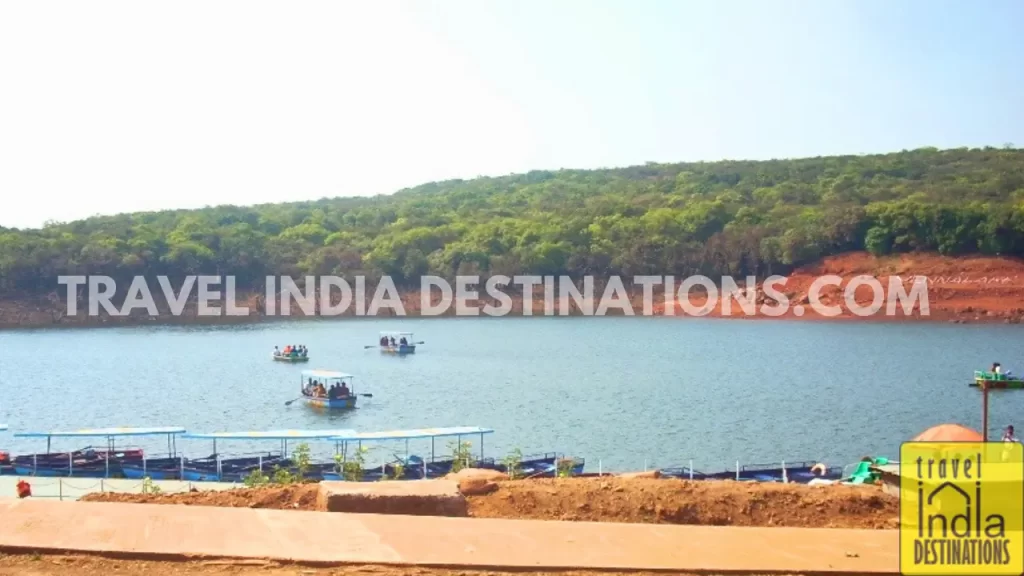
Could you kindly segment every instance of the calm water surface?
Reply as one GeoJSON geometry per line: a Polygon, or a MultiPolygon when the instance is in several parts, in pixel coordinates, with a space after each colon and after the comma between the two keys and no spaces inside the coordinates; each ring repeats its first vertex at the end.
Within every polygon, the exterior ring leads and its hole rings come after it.
{"type": "MultiPolygon", "coordinates": [[[[12,438],[11,432],[111,426],[181,426],[196,432],[309,428],[351,428],[361,431],[473,424],[497,429],[485,442],[486,453],[499,456],[516,447],[527,452],[557,450],[587,457],[588,469],[627,469],[684,464],[692,458],[698,469],[729,468],[737,461],[750,462],[807,459],[846,464],[866,454],[898,457],[899,443],[934,424],[953,421],[980,428],[980,394],[966,385],[974,371],[996,362],[1024,374],[1024,329],[1017,326],[862,324],[650,318],[463,318],[433,319],[309,321],[238,327],[155,327],[0,332],[0,419],[12,428],[0,436],[0,446],[18,453],[45,450],[45,441],[12,438]],[[334,369],[356,374],[356,391],[373,393],[354,411],[330,415],[285,402],[296,397],[302,369],[334,369]],[[376,343],[379,330],[412,330],[424,343],[413,357],[390,357],[362,347],[376,343]],[[309,346],[311,361],[305,366],[271,362],[271,349],[291,343],[309,346]]],[[[1007,423],[1024,424],[1024,392],[993,393],[990,420],[991,434],[1007,423]]],[[[210,453],[209,442],[180,440],[178,446],[197,456],[210,453]]],[[[430,441],[411,444],[413,453],[430,454],[430,441]]],[[[77,448],[81,442],[62,439],[53,448],[77,448]]],[[[382,452],[404,452],[404,446],[387,446],[382,452]]]]}

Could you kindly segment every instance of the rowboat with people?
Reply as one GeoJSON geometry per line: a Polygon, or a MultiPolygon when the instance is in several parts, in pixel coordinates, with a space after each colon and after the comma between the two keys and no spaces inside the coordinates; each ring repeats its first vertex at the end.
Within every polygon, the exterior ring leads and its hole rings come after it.
{"type": "Polygon", "coordinates": [[[381,332],[378,345],[382,353],[400,355],[415,354],[417,344],[423,344],[423,342],[413,342],[413,332],[381,332]]]}
{"type": "Polygon", "coordinates": [[[285,403],[286,407],[299,400],[303,400],[308,406],[324,409],[355,409],[358,397],[373,397],[368,393],[356,393],[354,389],[354,376],[343,372],[323,370],[305,370],[301,372],[300,385],[300,396],[285,403]]]}
{"type": "Polygon", "coordinates": [[[305,362],[309,361],[308,350],[305,346],[298,346],[290,345],[281,350],[275,346],[272,356],[273,361],[294,363],[305,362]]]}

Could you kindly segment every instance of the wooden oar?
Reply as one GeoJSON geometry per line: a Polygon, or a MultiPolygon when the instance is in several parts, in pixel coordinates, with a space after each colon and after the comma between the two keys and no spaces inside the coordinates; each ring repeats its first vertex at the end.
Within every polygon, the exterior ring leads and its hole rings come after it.
{"type": "Polygon", "coordinates": [[[296,401],[300,399],[302,399],[302,397],[298,397],[285,403],[286,406],[290,406],[292,404],[296,401]]]}
{"type": "Polygon", "coordinates": [[[373,396],[372,394],[368,393],[359,393],[358,396],[364,396],[362,397],[372,398],[373,396]]]}

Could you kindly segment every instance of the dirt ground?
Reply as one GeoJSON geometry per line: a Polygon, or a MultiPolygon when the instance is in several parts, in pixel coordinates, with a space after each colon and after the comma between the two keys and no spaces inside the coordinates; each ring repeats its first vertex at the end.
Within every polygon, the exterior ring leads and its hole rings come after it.
{"type": "MultiPolygon", "coordinates": [[[[659,479],[606,477],[600,478],[523,480],[499,482],[497,490],[489,494],[468,497],[470,517],[673,524],[855,528],[881,529],[898,527],[898,498],[884,494],[878,487],[818,486],[659,479]]],[[[128,502],[262,508],[316,510],[317,484],[161,495],[121,494],[91,494],[82,499],[89,501],[128,502]]]]}
{"type": "MultiPolygon", "coordinates": [[[[775,285],[775,289],[786,296],[790,304],[787,312],[777,318],[789,320],[869,320],[888,321],[898,320],[937,321],[963,323],[1024,323],[1024,261],[1018,258],[974,256],[954,258],[931,253],[913,253],[894,256],[875,257],[865,252],[851,252],[826,258],[816,263],[799,268],[788,275],[784,284],[775,285]],[[908,316],[897,306],[895,317],[885,315],[885,298],[881,311],[866,317],[854,315],[844,301],[844,292],[849,281],[860,275],[872,276],[879,281],[888,296],[891,278],[898,277],[908,294],[915,276],[927,278],[929,313],[926,317],[917,308],[908,316]],[[814,280],[826,275],[835,275],[842,278],[841,286],[824,286],[820,292],[821,302],[827,306],[840,306],[841,315],[834,317],[826,317],[818,314],[809,304],[809,291],[814,280]],[[797,304],[802,306],[802,316],[796,313],[797,304]]],[[[723,311],[723,299],[718,299],[716,308],[709,312],[708,317],[751,318],[769,318],[763,315],[747,316],[737,302],[732,301],[729,315],[723,311]]],[[[871,305],[873,293],[869,287],[861,286],[853,293],[859,306],[871,305]]],[[[706,301],[701,295],[691,294],[690,301],[694,307],[702,307],[706,301]]],[[[665,314],[666,307],[659,299],[654,306],[654,314],[665,314]]],[[[756,307],[759,311],[762,305],[775,306],[761,296],[756,307]]],[[[675,315],[684,316],[683,308],[677,304],[675,315]]]]}
{"type": "Polygon", "coordinates": [[[116,560],[94,556],[0,555],[0,576],[107,576],[113,574],[129,576],[143,575],[148,576],[343,576],[521,576],[526,574],[540,576],[655,576],[648,572],[592,572],[578,571],[556,572],[525,571],[511,572],[480,571],[461,569],[453,570],[371,565],[364,565],[326,568],[295,565],[285,565],[269,562],[198,561],[194,562],[167,562],[116,560]]]}

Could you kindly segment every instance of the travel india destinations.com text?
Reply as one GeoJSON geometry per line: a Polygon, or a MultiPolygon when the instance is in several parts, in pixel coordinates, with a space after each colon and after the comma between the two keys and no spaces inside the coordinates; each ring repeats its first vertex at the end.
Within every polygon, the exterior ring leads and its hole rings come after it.
{"type": "MultiPolygon", "coordinates": [[[[453,287],[446,279],[434,276],[421,277],[419,316],[445,315],[454,304],[456,316],[504,316],[512,312],[512,299],[506,289],[511,286],[523,303],[523,315],[532,315],[535,290],[541,289],[545,315],[569,315],[574,306],[582,315],[603,316],[611,311],[630,316],[638,313],[621,276],[571,278],[567,276],[495,276],[481,280],[481,276],[457,276],[453,287]],[[484,298],[498,302],[479,305],[484,298]],[[603,286],[598,295],[595,285],[603,286]]],[[[127,316],[140,308],[152,316],[160,315],[152,288],[155,284],[173,315],[181,315],[188,301],[196,299],[198,316],[249,316],[250,309],[237,303],[234,276],[188,275],[176,289],[167,276],[133,278],[119,307],[112,302],[119,290],[116,280],[108,276],[60,276],[57,283],[63,287],[68,316],[77,316],[83,291],[89,316],[100,316],[101,310],[110,316],[127,316]]],[[[675,315],[677,304],[685,316],[705,316],[721,304],[722,315],[781,316],[790,311],[790,300],[782,291],[787,277],[771,276],[759,284],[754,276],[746,278],[743,287],[729,276],[717,282],[705,276],[690,276],[680,280],[672,276],[634,276],[631,285],[641,287],[643,294],[640,315],[653,316],[656,300],[664,306],[664,315],[675,315]],[[703,292],[699,306],[691,302],[691,290],[696,288],[703,292]],[[661,297],[655,297],[655,288],[660,287],[661,297]]],[[[291,316],[293,303],[307,316],[332,316],[344,314],[352,307],[356,316],[375,316],[388,309],[388,315],[403,316],[407,315],[398,287],[388,275],[371,281],[360,275],[351,281],[339,276],[306,276],[301,288],[292,277],[267,276],[265,282],[266,316],[291,316]]],[[[907,279],[890,275],[887,287],[874,276],[854,276],[842,289],[844,307],[855,316],[896,315],[899,308],[907,316],[916,308],[921,316],[929,315],[927,277],[917,276],[907,279]],[[858,304],[854,293],[866,287],[872,296],[870,304],[858,304]]],[[[832,317],[843,314],[843,306],[823,303],[821,293],[826,286],[841,286],[843,279],[835,274],[816,277],[807,294],[807,303],[819,316],[832,317]]],[[[802,303],[791,307],[797,317],[806,312],[802,303]]]]}

